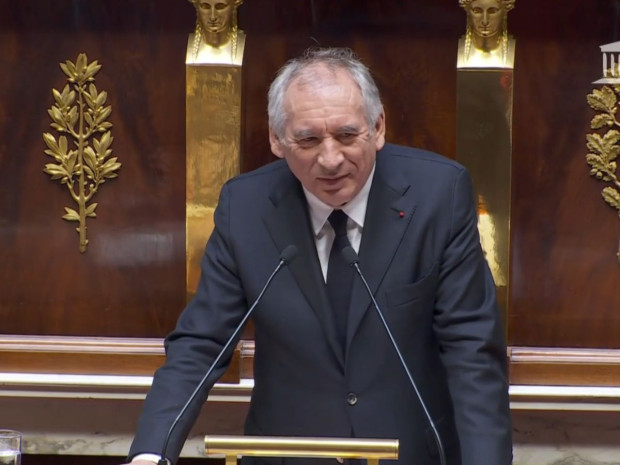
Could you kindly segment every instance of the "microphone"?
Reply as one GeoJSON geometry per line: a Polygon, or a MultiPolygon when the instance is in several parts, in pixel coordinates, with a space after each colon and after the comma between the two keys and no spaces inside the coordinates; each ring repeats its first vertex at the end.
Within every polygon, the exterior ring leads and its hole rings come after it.
{"type": "Polygon", "coordinates": [[[201,380],[188,399],[171,425],[165,438],[160,457],[156,465],[168,465],[169,463],[166,457],[167,448],[173,432],[178,423],[185,413],[195,398],[201,391],[207,380],[247,321],[262,298],[275,276],[284,266],[289,264],[296,256],[298,252],[297,247],[291,244],[281,252],[279,262],[254,302],[223,347],[201,380]]]}
{"type": "Polygon", "coordinates": [[[388,336],[404,370],[414,390],[418,400],[431,427],[438,450],[441,465],[446,465],[445,453],[441,439],[433,420],[414,380],[412,375],[405,362],[404,358],[381,310],[370,288],[359,267],[359,257],[352,247],[349,245],[343,248],[342,253],[346,261],[354,268],[361,279],[368,294],[388,336]]]}

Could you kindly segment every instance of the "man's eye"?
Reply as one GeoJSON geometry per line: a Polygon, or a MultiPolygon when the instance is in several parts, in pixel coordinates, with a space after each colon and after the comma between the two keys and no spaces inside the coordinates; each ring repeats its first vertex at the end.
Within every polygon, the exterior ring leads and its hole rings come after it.
{"type": "Polygon", "coordinates": [[[338,136],[339,141],[346,143],[352,142],[357,136],[357,134],[353,133],[343,133],[338,136]]]}
{"type": "Polygon", "coordinates": [[[311,147],[317,144],[318,142],[318,138],[314,137],[308,137],[300,139],[297,142],[298,145],[302,147],[311,147]]]}

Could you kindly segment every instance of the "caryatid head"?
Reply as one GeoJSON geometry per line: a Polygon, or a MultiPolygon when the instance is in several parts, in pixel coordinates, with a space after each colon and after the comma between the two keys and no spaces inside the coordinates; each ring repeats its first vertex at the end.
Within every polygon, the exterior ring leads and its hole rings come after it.
{"type": "Polygon", "coordinates": [[[229,42],[234,34],[237,32],[237,8],[242,4],[243,0],[189,0],[195,7],[197,14],[197,31],[208,45],[218,47],[229,42]]]}
{"type": "Polygon", "coordinates": [[[499,47],[501,43],[501,38],[507,34],[507,13],[515,7],[515,0],[459,0],[459,5],[466,11],[467,17],[467,34],[474,43],[477,48],[493,49],[499,47]]]}

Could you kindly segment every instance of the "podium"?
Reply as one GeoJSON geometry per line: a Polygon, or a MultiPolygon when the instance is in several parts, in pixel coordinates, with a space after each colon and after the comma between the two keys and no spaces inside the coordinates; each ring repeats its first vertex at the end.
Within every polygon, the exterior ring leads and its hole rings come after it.
{"type": "Polygon", "coordinates": [[[233,436],[207,435],[205,439],[205,452],[207,456],[225,456],[225,465],[236,465],[239,456],[279,457],[316,458],[367,459],[367,465],[379,465],[379,459],[398,460],[399,441],[391,439],[332,438],[298,437],[233,436]]]}

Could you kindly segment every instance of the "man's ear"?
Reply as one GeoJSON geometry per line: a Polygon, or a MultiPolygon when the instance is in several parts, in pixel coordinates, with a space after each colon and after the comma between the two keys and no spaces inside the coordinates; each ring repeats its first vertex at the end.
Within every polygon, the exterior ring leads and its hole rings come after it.
{"type": "Polygon", "coordinates": [[[269,139],[272,153],[276,156],[280,158],[284,158],[284,150],[283,152],[282,142],[273,129],[270,126],[269,131],[269,139]]]}
{"type": "Polygon", "coordinates": [[[375,142],[376,150],[378,151],[382,149],[385,143],[385,129],[386,131],[385,122],[385,114],[383,110],[377,120],[375,124],[375,142]]]}

